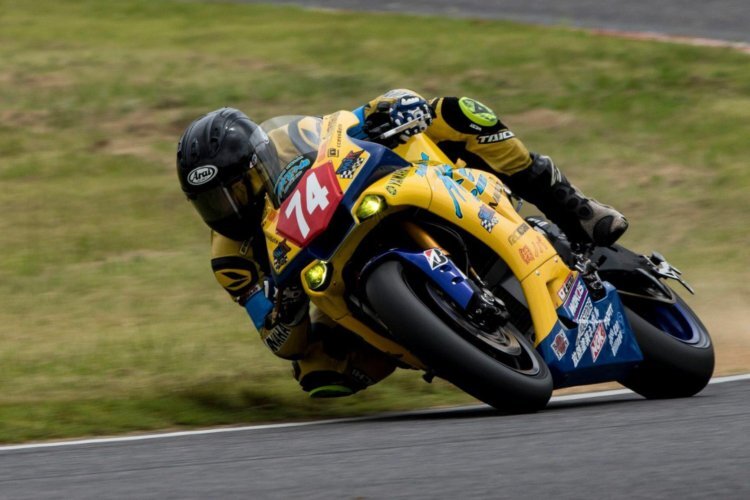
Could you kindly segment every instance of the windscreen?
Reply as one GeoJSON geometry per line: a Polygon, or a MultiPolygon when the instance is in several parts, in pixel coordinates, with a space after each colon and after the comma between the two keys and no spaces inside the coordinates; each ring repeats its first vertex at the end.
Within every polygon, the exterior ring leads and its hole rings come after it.
{"type": "Polygon", "coordinates": [[[255,165],[262,177],[268,193],[275,205],[279,206],[288,193],[292,190],[307,169],[311,167],[317,155],[320,139],[320,133],[322,118],[306,116],[280,116],[261,123],[260,128],[251,138],[251,142],[256,152],[257,157],[255,165]]]}

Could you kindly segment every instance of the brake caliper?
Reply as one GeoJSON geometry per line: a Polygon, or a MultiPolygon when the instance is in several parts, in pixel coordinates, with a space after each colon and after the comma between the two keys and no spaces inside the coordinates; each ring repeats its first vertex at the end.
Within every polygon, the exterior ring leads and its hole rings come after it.
{"type": "Polygon", "coordinates": [[[471,320],[477,324],[480,328],[492,331],[504,325],[510,320],[510,316],[504,303],[487,289],[482,289],[475,293],[467,309],[471,320]]]}

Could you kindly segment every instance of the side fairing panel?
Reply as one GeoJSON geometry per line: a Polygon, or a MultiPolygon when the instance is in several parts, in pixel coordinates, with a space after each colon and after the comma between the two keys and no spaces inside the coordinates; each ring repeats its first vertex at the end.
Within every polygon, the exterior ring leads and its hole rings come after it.
{"type": "Polygon", "coordinates": [[[594,302],[580,277],[575,280],[564,303],[556,310],[561,319],[550,334],[536,347],[551,370],[556,388],[575,385],[588,384],[617,379],[626,374],[633,365],[644,358],[632,333],[621,302],[615,288],[605,282],[606,297],[594,302]]]}

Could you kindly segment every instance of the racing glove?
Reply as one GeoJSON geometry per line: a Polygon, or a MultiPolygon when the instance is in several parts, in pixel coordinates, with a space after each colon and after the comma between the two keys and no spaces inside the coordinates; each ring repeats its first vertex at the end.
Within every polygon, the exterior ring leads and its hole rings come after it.
{"type": "Polygon", "coordinates": [[[243,304],[255,326],[259,330],[264,327],[269,329],[278,324],[283,324],[289,326],[294,326],[300,323],[305,317],[309,300],[300,284],[292,284],[281,289],[277,288],[271,279],[265,278],[263,284],[258,286],[257,290],[249,296],[243,304]]]}
{"type": "Polygon", "coordinates": [[[405,124],[415,120],[419,120],[415,124],[405,130],[398,136],[401,142],[405,143],[411,137],[426,130],[433,120],[431,106],[422,98],[415,95],[398,97],[388,110],[390,121],[394,128],[405,124]]]}
{"type": "Polygon", "coordinates": [[[287,325],[297,325],[303,320],[308,312],[309,298],[305,293],[300,284],[294,284],[286,287],[278,292],[277,296],[276,309],[278,322],[287,325]]]}
{"type": "Polygon", "coordinates": [[[420,96],[410,91],[399,89],[389,92],[355,111],[362,114],[364,124],[362,128],[363,134],[370,140],[377,140],[380,135],[390,130],[415,120],[419,120],[398,135],[384,141],[379,141],[392,148],[400,143],[405,143],[411,137],[426,130],[433,121],[434,113],[428,102],[420,96]]]}

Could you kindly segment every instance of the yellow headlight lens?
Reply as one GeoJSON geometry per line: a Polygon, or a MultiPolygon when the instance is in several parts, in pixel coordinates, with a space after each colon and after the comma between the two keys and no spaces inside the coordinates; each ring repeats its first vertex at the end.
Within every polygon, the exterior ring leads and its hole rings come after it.
{"type": "Polygon", "coordinates": [[[325,285],[328,273],[328,265],[324,262],[320,261],[305,272],[305,279],[309,288],[313,290],[317,290],[325,285]]]}
{"type": "Polygon", "coordinates": [[[359,219],[362,220],[369,218],[384,210],[387,206],[384,198],[377,195],[366,195],[357,210],[356,214],[359,219]]]}

